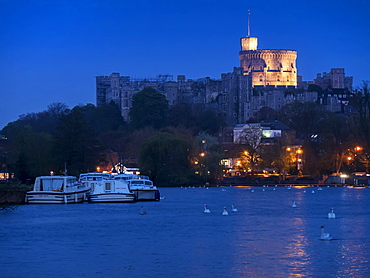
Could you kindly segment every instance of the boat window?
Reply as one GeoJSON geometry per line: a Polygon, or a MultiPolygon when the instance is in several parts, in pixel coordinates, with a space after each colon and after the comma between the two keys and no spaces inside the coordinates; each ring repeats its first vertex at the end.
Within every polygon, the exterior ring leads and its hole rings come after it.
{"type": "Polygon", "coordinates": [[[62,190],[63,183],[63,179],[46,179],[41,181],[42,183],[42,188],[41,190],[45,191],[62,190]]]}
{"type": "Polygon", "coordinates": [[[111,191],[111,183],[105,183],[105,190],[107,191],[111,191]]]}
{"type": "Polygon", "coordinates": [[[145,181],[145,185],[152,185],[152,182],[150,181],[145,181]]]}
{"type": "Polygon", "coordinates": [[[74,179],[68,179],[67,182],[67,186],[74,186],[76,182],[76,180],[74,179]]]}
{"type": "Polygon", "coordinates": [[[144,181],[138,180],[133,180],[132,179],[131,184],[144,184],[144,181]]]}

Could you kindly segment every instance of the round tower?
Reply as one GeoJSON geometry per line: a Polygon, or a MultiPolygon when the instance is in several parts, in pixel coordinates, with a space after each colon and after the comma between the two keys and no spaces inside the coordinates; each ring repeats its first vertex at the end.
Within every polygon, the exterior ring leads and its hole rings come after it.
{"type": "Polygon", "coordinates": [[[240,39],[241,49],[239,53],[240,65],[243,69],[245,75],[251,75],[252,86],[266,86],[270,85],[275,86],[297,86],[297,71],[296,64],[297,52],[293,50],[258,50],[258,38],[250,36],[250,13],[248,10],[248,36],[240,39]]]}

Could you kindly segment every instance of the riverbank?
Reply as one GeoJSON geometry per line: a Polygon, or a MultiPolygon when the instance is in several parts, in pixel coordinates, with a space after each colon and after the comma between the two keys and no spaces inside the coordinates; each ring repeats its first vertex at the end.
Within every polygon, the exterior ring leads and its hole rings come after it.
{"type": "Polygon", "coordinates": [[[23,204],[25,203],[25,200],[26,192],[31,190],[33,188],[32,187],[28,185],[21,184],[3,183],[5,184],[0,184],[0,208],[4,209],[8,206],[13,206],[23,204]]]}

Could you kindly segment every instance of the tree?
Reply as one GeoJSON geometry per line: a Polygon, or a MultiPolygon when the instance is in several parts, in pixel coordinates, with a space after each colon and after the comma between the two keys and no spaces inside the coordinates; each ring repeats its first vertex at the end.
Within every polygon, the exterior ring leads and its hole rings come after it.
{"type": "Polygon", "coordinates": [[[210,108],[207,108],[203,105],[193,105],[186,103],[179,103],[169,108],[168,124],[172,126],[182,126],[191,129],[195,135],[202,131],[213,135],[217,133],[221,128],[223,123],[221,116],[216,113],[214,109],[210,108]]]}
{"type": "Polygon", "coordinates": [[[201,132],[195,137],[194,141],[191,158],[192,164],[194,171],[197,175],[201,182],[206,183],[214,183],[218,181],[222,176],[223,172],[222,173],[223,167],[220,162],[223,158],[223,152],[221,147],[218,143],[216,138],[205,132],[201,132]]]}
{"type": "Polygon", "coordinates": [[[314,84],[309,84],[308,87],[307,91],[310,92],[316,92],[320,93],[324,91],[323,90],[321,86],[314,84]]]}
{"type": "Polygon", "coordinates": [[[79,111],[79,109],[73,109],[70,113],[62,117],[56,130],[54,137],[54,144],[53,151],[55,159],[55,166],[58,171],[63,172],[65,163],[69,174],[78,176],[82,172],[94,170],[99,161],[101,148],[90,125],[79,111]]]}
{"type": "Polygon", "coordinates": [[[310,136],[317,133],[324,128],[324,123],[327,119],[330,112],[328,111],[322,106],[316,103],[310,102],[294,102],[284,106],[280,111],[280,118],[283,123],[297,131],[297,136],[306,141],[309,140],[310,136]]]}
{"type": "Polygon", "coordinates": [[[350,104],[357,110],[358,114],[356,118],[358,124],[359,132],[367,143],[367,148],[370,148],[370,90],[369,81],[363,81],[362,85],[352,94],[350,100],[350,104]]]}
{"type": "Polygon", "coordinates": [[[278,117],[278,112],[275,110],[269,107],[262,107],[258,112],[254,113],[254,119],[252,119],[256,122],[267,121],[273,121],[277,119],[278,117]]]}
{"type": "Polygon", "coordinates": [[[254,127],[247,125],[240,133],[238,138],[236,139],[239,144],[243,144],[247,147],[246,148],[242,153],[243,156],[245,152],[247,152],[246,156],[244,160],[248,160],[248,164],[250,165],[251,172],[254,173],[255,169],[260,161],[261,160],[257,153],[257,150],[260,145],[262,137],[262,129],[259,127],[254,127]]]}
{"type": "Polygon", "coordinates": [[[133,129],[139,129],[143,128],[147,126],[151,126],[156,129],[158,129],[165,126],[166,124],[168,109],[168,101],[164,95],[149,87],[147,87],[133,96],[132,103],[132,107],[130,110],[131,125],[133,129]]]}
{"type": "Polygon", "coordinates": [[[143,146],[140,153],[140,161],[139,159],[141,173],[148,175],[154,182],[158,186],[174,186],[185,185],[189,182],[190,172],[189,153],[192,142],[180,134],[176,134],[168,132],[159,132],[159,133],[150,138],[143,146]]]}
{"type": "Polygon", "coordinates": [[[9,143],[8,148],[9,156],[7,159],[7,164],[11,172],[15,173],[15,177],[24,182],[28,179],[34,179],[36,176],[48,174],[50,170],[50,150],[52,143],[52,138],[50,134],[36,131],[29,125],[23,126],[18,125],[17,128],[7,130],[7,135],[9,143]]]}

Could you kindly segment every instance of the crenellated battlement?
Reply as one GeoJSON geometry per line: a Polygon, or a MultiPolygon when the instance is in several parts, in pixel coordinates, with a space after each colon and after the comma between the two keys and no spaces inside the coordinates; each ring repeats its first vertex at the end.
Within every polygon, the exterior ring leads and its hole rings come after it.
{"type": "Polygon", "coordinates": [[[271,85],[278,86],[297,86],[297,71],[296,64],[297,52],[294,50],[273,50],[269,49],[261,50],[256,49],[252,50],[246,49],[245,44],[247,38],[241,40],[241,45],[242,49],[239,53],[240,65],[244,70],[244,75],[252,75],[252,86],[267,86],[271,85]]]}

